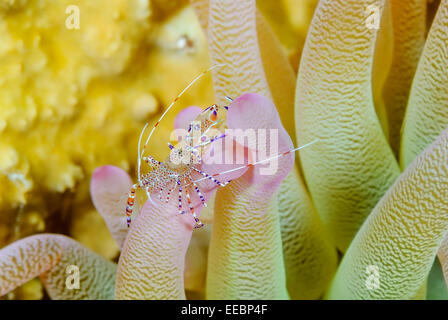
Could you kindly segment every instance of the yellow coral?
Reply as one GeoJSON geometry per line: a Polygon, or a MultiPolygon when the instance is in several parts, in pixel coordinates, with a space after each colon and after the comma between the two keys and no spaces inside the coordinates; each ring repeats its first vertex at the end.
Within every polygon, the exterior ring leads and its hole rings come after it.
{"type": "MultiPolygon", "coordinates": [[[[103,6],[100,2],[77,1],[81,17],[79,30],[65,28],[67,15],[65,11],[69,1],[60,1],[53,3],[47,1],[15,2],[0,11],[0,35],[3,44],[0,54],[0,115],[2,126],[2,149],[0,162],[2,178],[0,204],[4,207],[16,207],[27,202],[26,193],[35,191],[61,192],[73,188],[78,180],[84,177],[98,162],[107,153],[110,160],[124,167],[127,165],[126,156],[106,151],[112,147],[106,142],[126,132],[125,122],[119,128],[103,123],[106,114],[111,121],[115,115],[106,108],[113,108],[105,103],[98,105],[89,102],[88,98],[93,90],[89,87],[96,81],[106,81],[122,72],[127,66],[140,38],[148,28],[149,11],[146,3],[139,1],[114,1],[103,6]],[[105,135],[93,137],[91,133],[100,126],[105,135]],[[90,113],[98,116],[89,119],[90,113]]],[[[115,113],[126,116],[124,106],[117,106],[115,113]]],[[[135,125],[129,116],[128,122],[135,125]]]]}

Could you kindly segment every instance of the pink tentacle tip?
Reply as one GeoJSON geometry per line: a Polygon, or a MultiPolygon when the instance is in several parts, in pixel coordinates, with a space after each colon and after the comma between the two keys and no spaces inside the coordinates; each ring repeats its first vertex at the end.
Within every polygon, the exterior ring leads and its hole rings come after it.
{"type": "Polygon", "coordinates": [[[175,129],[187,129],[189,124],[193,121],[194,121],[197,116],[202,112],[202,109],[196,106],[191,106],[179,112],[175,119],[174,124],[175,129]]]}
{"type": "Polygon", "coordinates": [[[95,179],[99,179],[107,177],[109,175],[115,171],[116,169],[114,166],[110,165],[106,165],[99,167],[94,170],[92,176],[95,179]]]}

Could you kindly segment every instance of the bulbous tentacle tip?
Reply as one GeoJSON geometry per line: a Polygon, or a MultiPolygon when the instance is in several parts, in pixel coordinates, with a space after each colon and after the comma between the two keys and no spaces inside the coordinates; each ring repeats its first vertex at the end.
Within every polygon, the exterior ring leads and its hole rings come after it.
{"type": "Polygon", "coordinates": [[[103,178],[114,172],[114,171],[118,169],[117,167],[110,165],[106,165],[97,168],[93,171],[92,178],[94,178],[98,179],[103,178]]]}
{"type": "Polygon", "coordinates": [[[132,181],[128,174],[123,170],[117,167],[111,165],[107,165],[97,168],[94,172],[90,184],[90,192],[93,204],[105,221],[112,235],[116,241],[119,247],[121,247],[128,231],[128,225],[130,226],[130,221],[125,222],[126,216],[126,198],[132,186],[132,181]]]}
{"type": "Polygon", "coordinates": [[[190,106],[179,112],[176,117],[174,121],[174,128],[177,129],[188,129],[188,125],[202,112],[202,108],[195,106],[190,106]]]}

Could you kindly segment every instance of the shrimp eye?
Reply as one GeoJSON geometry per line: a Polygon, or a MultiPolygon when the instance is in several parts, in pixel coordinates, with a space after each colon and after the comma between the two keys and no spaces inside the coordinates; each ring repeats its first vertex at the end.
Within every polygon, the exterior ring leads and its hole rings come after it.
{"type": "Polygon", "coordinates": [[[217,120],[217,112],[215,109],[211,112],[210,116],[210,120],[214,122],[217,120]]]}

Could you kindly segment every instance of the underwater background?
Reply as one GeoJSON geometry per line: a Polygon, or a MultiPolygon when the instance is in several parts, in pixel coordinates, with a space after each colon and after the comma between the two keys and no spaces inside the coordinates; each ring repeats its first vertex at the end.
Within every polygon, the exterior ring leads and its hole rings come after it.
{"type": "MultiPolygon", "coordinates": [[[[0,299],[122,299],[240,299],[448,299],[444,275],[448,273],[448,177],[448,0],[259,0],[255,1],[183,0],[0,0],[0,267],[0,299]],[[127,230],[114,226],[106,216],[116,207],[124,213],[117,200],[107,202],[102,190],[109,184],[118,185],[126,179],[119,167],[135,179],[139,132],[146,122],[153,125],[173,99],[200,73],[219,62],[228,66],[204,77],[187,91],[159,126],[149,153],[160,160],[167,156],[167,146],[178,112],[190,106],[204,107],[223,102],[226,95],[236,98],[246,93],[260,94],[274,103],[283,126],[294,145],[302,145],[317,137],[323,142],[300,152],[290,173],[266,184],[272,191],[258,190],[254,182],[244,180],[229,191],[218,191],[202,214],[206,227],[176,238],[174,225],[172,248],[149,255],[148,261],[131,262],[146,252],[143,222],[123,245],[127,230]],[[57,263],[44,262],[54,249],[55,256],[82,251],[80,261],[96,261],[97,273],[86,277],[91,286],[78,295],[62,293],[66,263],[56,268],[57,263]],[[27,238],[35,234],[62,234],[69,238],[27,238]],[[18,245],[19,258],[6,248],[13,243],[18,245]],[[26,262],[28,251],[46,249],[26,262]],[[39,239],[37,247],[28,247],[27,239],[39,239]],[[266,220],[250,217],[266,210],[266,220]],[[379,13],[381,23],[375,27],[375,11],[379,13]],[[139,268],[157,270],[139,275],[139,268]],[[40,267],[37,257],[50,267],[40,267]],[[255,202],[253,212],[244,209],[255,202]],[[91,259],[86,249],[98,255],[91,259]]],[[[165,241],[163,235],[148,241],[151,245],[165,241]]],[[[253,103],[263,105],[268,103],[253,96],[253,103]]]]}

